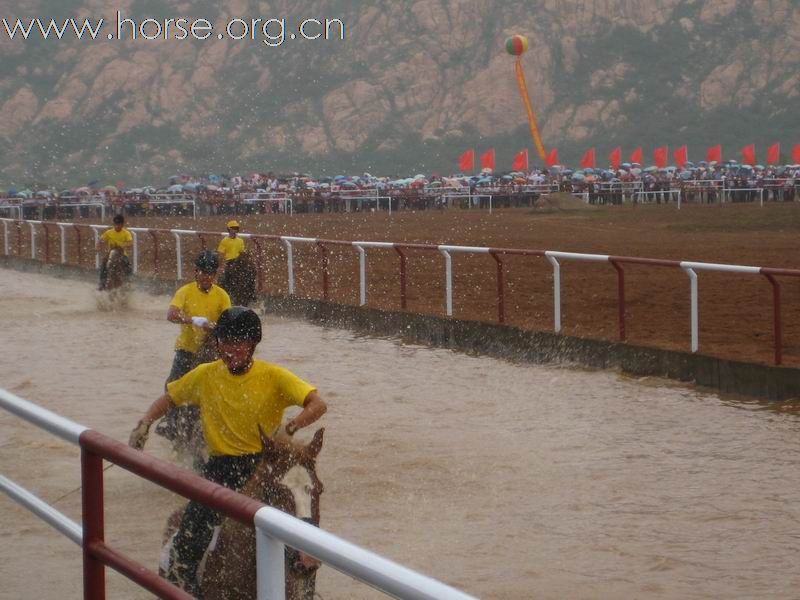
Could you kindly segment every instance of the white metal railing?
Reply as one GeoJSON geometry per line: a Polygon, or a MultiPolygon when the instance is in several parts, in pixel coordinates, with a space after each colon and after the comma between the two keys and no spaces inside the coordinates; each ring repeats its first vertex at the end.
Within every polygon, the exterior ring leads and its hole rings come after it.
{"type": "MultiPolygon", "coordinates": [[[[445,260],[445,303],[447,316],[453,316],[453,282],[452,253],[490,254],[493,250],[489,247],[481,247],[446,245],[422,245],[359,241],[347,242],[295,236],[274,236],[275,240],[283,244],[287,253],[287,275],[289,296],[295,295],[294,244],[335,244],[353,247],[359,254],[359,277],[360,305],[366,305],[367,273],[367,248],[395,249],[413,246],[440,252],[445,260]]],[[[680,264],[691,280],[692,351],[697,352],[699,345],[698,323],[699,319],[699,307],[696,274],[698,270],[723,272],[758,273],[761,267],[685,261],[680,264]]],[[[569,260],[597,262],[611,262],[611,256],[554,251],[545,251],[544,255],[553,268],[554,288],[554,331],[559,334],[562,330],[561,315],[561,293],[560,260],[569,260]]],[[[176,264],[176,280],[183,279],[182,263],[183,259],[182,236],[217,235],[224,237],[227,233],[201,232],[192,230],[172,229],[159,231],[172,234],[175,240],[176,264]]],[[[19,221],[0,218],[3,225],[5,255],[9,255],[9,238],[8,225],[19,221]]],[[[56,223],[62,232],[62,262],[65,262],[64,245],[64,227],[71,224],[56,223]]],[[[92,225],[96,240],[104,226],[92,225]]],[[[148,228],[129,228],[133,233],[153,231],[148,228]]],[[[31,238],[31,256],[35,258],[35,236],[31,238]]],[[[240,237],[257,239],[262,236],[241,233],[240,237]]],[[[29,223],[32,229],[40,221],[22,221],[29,223]]],[[[134,258],[137,254],[136,242],[134,243],[134,258]]],[[[94,264],[99,265],[99,254],[94,264]]]]}
{"type": "MultiPolygon", "coordinates": [[[[265,506],[256,512],[253,525],[256,533],[257,600],[285,600],[285,544],[306,553],[349,576],[397,598],[413,600],[475,600],[471,596],[436,580],[402,566],[276,509],[265,506]]],[[[0,388],[0,407],[13,414],[57,436],[74,445],[79,446],[81,436],[88,428],[0,388]]],[[[76,543],[82,545],[83,536],[82,527],[10,479],[0,475],[0,490],[76,543]]],[[[181,471],[183,477],[200,477],[192,473],[188,475],[181,471]]]]}

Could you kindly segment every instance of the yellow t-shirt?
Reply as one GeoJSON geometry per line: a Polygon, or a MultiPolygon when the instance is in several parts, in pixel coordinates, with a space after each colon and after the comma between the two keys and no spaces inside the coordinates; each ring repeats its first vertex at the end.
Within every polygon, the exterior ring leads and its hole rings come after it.
{"type": "Polygon", "coordinates": [[[280,425],[284,410],[290,406],[303,406],[308,394],[317,389],[284,368],[256,359],[248,372],[242,375],[232,375],[222,360],[202,364],[179,379],[167,385],[167,390],[173,402],[178,406],[191,404],[199,406],[205,438],[211,455],[238,455],[258,453],[262,450],[259,426],[266,436],[272,436],[280,425]]]}
{"type": "MultiPolygon", "coordinates": [[[[217,285],[212,285],[207,293],[202,291],[195,281],[178,288],[170,304],[178,308],[190,317],[199,316],[204,317],[214,322],[218,320],[222,312],[231,307],[231,300],[226,291],[217,285]]],[[[190,324],[183,324],[175,345],[175,350],[184,350],[195,354],[202,345],[207,334],[205,330],[190,324]]]]}
{"type": "Polygon", "coordinates": [[[236,260],[245,249],[245,245],[244,241],[241,237],[231,238],[227,236],[218,244],[218,252],[223,253],[225,261],[236,260]]]}
{"type": "Polygon", "coordinates": [[[126,228],[122,228],[118,233],[114,228],[106,230],[101,236],[100,239],[107,243],[110,246],[118,246],[122,248],[125,255],[127,255],[127,245],[133,241],[133,236],[126,228]]]}

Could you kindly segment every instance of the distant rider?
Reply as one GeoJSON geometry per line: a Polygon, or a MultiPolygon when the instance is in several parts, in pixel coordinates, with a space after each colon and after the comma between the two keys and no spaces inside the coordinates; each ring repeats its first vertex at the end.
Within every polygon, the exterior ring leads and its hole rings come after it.
{"type": "Polygon", "coordinates": [[[239,221],[231,220],[227,224],[228,235],[221,240],[217,248],[217,252],[224,263],[224,270],[220,280],[220,285],[227,289],[228,278],[235,269],[234,264],[245,250],[245,243],[243,238],[239,237],[240,227],[239,221]]]}
{"type": "Polygon", "coordinates": [[[101,263],[100,272],[100,282],[98,290],[102,291],[106,289],[107,281],[107,268],[110,252],[115,249],[119,249],[122,253],[122,258],[125,275],[130,276],[132,271],[130,261],[128,255],[128,250],[132,247],[133,241],[133,237],[130,231],[124,227],[125,219],[123,215],[118,214],[113,217],[113,228],[106,230],[100,237],[96,245],[96,251],[104,250],[104,257],[101,263]]]}
{"type": "Polygon", "coordinates": [[[237,260],[241,254],[245,251],[245,241],[238,235],[241,229],[239,222],[235,220],[231,220],[227,224],[228,235],[221,240],[218,246],[217,251],[225,262],[226,267],[229,262],[237,260]]]}
{"type": "MultiPolygon", "coordinates": [[[[198,365],[200,361],[198,354],[202,348],[209,332],[213,331],[217,321],[222,313],[231,306],[231,300],[227,292],[214,283],[219,267],[219,263],[216,253],[206,249],[195,259],[195,281],[178,288],[170,304],[167,315],[168,321],[181,325],[181,330],[175,344],[175,356],[166,384],[179,379],[198,365]]],[[[185,428],[178,422],[187,416],[186,412],[170,411],[164,423],[159,425],[157,433],[169,439],[174,439],[179,432],[185,432],[185,428]]]]}
{"type": "MultiPolygon", "coordinates": [[[[150,425],[175,406],[196,405],[199,409],[210,456],[202,471],[202,477],[237,491],[247,482],[259,460],[262,449],[261,432],[272,437],[280,426],[285,408],[299,405],[303,410],[286,424],[285,431],[291,437],[298,429],[308,426],[325,414],[327,406],[314,387],[282,367],[254,358],[255,348],[262,338],[262,326],[259,318],[252,309],[236,306],[225,311],[219,319],[214,334],[221,360],[200,365],[178,380],[168,384],[166,392],[151,405],[130,435],[129,446],[142,450],[146,441],[150,425]]],[[[173,544],[174,552],[167,577],[190,592],[195,592],[197,567],[213,535],[213,527],[221,523],[221,517],[214,510],[196,502],[189,502],[173,544]]]]}

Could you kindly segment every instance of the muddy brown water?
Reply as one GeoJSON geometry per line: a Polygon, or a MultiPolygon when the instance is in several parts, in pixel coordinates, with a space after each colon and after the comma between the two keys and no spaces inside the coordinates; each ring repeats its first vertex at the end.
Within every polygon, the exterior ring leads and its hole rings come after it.
{"type": "MultiPolygon", "coordinates": [[[[258,356],[282,364],[319,386],[330,406],[319,470],[326,487],[322,502],[322,526],[335,534],[483,598],[795,598],[800,587],[798,507],[800,419],[795,404],[767,405],[726,398],[656,379],[632,380],[610,372],[518,364],[374,338],[269,316],[258,356]]],[[[90,284],[0,269],[0,386],[122,441],[148,404],[160,393],[169,366],[177,328],[164,320],[169,297],[134,295],[127,311],[100,312],[90,284]]],[[[5,497],[0,497],[0,598],[81,598],[81,554],[74,544],[5,497]]],[[[0,471],[80,521],[78,449],[0,411],[0,471]]],[[[106,472],[106,528],[109,542],[145,565],[156,566],[163,522],[181,499],[114,466],[106,472]]],[[[318,590],[323,600],[383,597],[329,568],[321,569],[318,590]]],[[[110,598],[135,599],[150,597],[111,570],[107,577],[110,598]]],[[[152,437],[146,451],[174,461],[165,443],[152,437]]]]}

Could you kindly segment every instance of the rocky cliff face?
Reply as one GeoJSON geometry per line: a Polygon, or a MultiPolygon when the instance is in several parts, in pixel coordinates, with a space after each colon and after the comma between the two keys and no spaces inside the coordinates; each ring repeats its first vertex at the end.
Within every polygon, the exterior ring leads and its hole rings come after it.
{"type": "Polygon", "coordinates": [[[346,40],[290,41],[272,49],[257,40],[24,41],[1,34],[0,129],[3,169],[0,184],[36,180],[112,178],[132,183],[181,171],[311,170],[315,172],[352,169],[399,173],[421,169],[450,171],[463,148],[495,146],[501,157],[531,143],[513,72],[513,59],[503,52],[503,39],[517,32],[529,36],[532,49],[523,58],[531,94],[547,145],[560,148],[562,158],[573,161],[586,146],[597,145],[600,157],[614,145],[689,144],[697,159],[706,146],[722,141],[732,153],[745,143],[800,142],[796,110],[800,88],[800,5],[794,0],[540,0],[511,3],[498,0],[395,0],[351,2],[340,0],[249,2],[245,0],[121,0],[110,9],[106,0],[4,0],[0,9],[6,18],[79,16],[115,20],[116,9],[133,18],[203,17],[220,24],[231,18],[285,17],[296,26],[303,18],[342,19],[346,40]]]}

